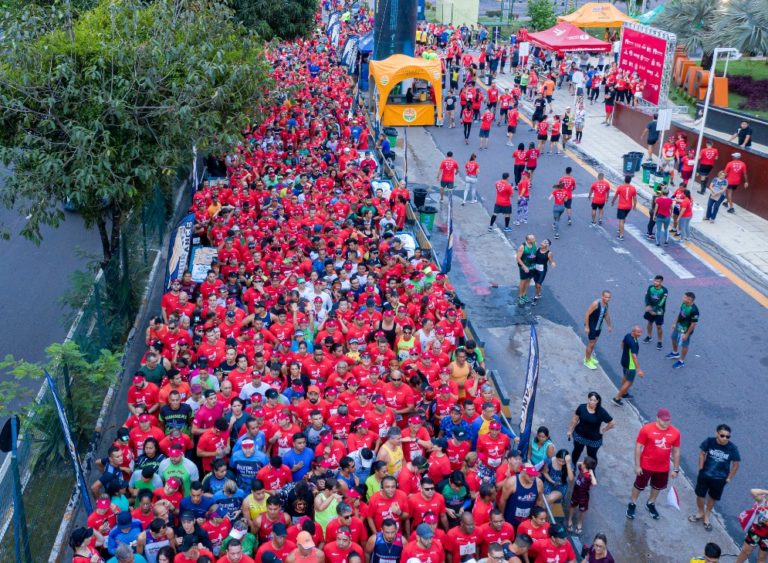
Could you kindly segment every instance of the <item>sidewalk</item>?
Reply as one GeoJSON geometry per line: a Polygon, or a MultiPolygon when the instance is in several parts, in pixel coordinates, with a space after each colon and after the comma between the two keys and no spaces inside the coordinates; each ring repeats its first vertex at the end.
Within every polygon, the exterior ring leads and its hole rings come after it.
{"type": "MultiPolygon", "coordinates": [[[[525,313],[512,303],[516,297],[517,271],[508,265],[513,264],[516,249],[499,229],[488,234],[489,215],[483,205],[460,206],[463,182],[459,180],[453,202],[454,234],[454,266],[451,277],[472,318],[491,318],[494,325],[480,329],[490,365],[498,371],[513,413],[520,413],[529,344],[529,321],[536,324],[541,353],[540,380],[533,427],[543,424],[549,427],[556,446],[570,448],[564,434],[574,408],[583,401],[588,390],[596,390],[604,397],[615,395],[616,388],[602,368],[587,373],[582,377],[574,377],[572,369],[563,369],[584,351],[583,341],[570,327],[552,322],[536,315],[535,309],[527,308],[525,313]]],[[[610,550],[617,561],[652,561],[660,563],[680,563],[701,552],[708,541],[718,542],[725,553],[737,553],[737,549],[718,516],[713,519],[714,530],[709,532],[688,522],[687,516],[696,504],[689,476],[680,477],[674,484],[680,496],[680,512],[666,505],[665,495],[660,496],[658,504],[662,516],[659,522],[652,521],[641,504],[636,521],[626,520],[624,513],[634,478],[633,461],[634,440],[643,421],[633,406],[618,409],[607,406],[616,421],[616,429],[609,434],[600,454],[599,486],[595,488],[581,541],[589,543],[596,532],[603,531],[608,537],[610,550]]],[[[409,182],[434,185],[434,172],[443,156],[426,130],[412,127],[409,131],[409,182]]],[[[447,205],[441,205],[432,240],[444,240],[447,218],[447,205]]],[[[439,197],[434,188],[428,197],[435,204],[439,197]]],[[[402,157],[402,147],[398,147],[398,155],[402,157]]],[[[443,247],[438,242],[437,249],[440,253],[443,247]]]]}
{"type": "MultiPolygon", "coordinates": [[[[714,253],[752,281],[764,293],[768,293],[768,221],[740,207],[735,214],[730,214],[722,207],[714,225],[703,221],[703,211],[706,207],[707,195],[702,195],[692,189],[694,201],[701,213],[695,213],[691,226],[694,240],[714,253]]],[[[603,126],[604,110],[602,103],[586,104],[587,117],[581,144],[568,143],[568,150],[594,164],[613,182],[623,181],[622,156],[631,151],[645,152],[646,148],[616,128],[603,126]]],[[[565,90],[556,90],[553,105],[554,112],[562,115],[566,107],[574,105],[574,98],[565,90]]],[[[653,189],[642,183],[642,176],[637,172],[632,183],[638,190],[639,197],[650,203],[653,189]]],[[[495,81],[500,88],[512,88],[513,82],[511,75],[499,75],[495,81]]],[[[520,104],[526,115],[532,115],[532,104],[525,100],[520,104]]]]}

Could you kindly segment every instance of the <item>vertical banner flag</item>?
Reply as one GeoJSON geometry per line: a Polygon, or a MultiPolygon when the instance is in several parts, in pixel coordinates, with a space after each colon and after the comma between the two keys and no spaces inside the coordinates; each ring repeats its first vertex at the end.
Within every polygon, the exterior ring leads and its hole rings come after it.
{"type": "Polygon", "coordinates": [[[58,392],[58,389],[52,377],[46,370],[44,374],[54,401],[60,423],[66,444],[69,451],[77,483],[81,493],[82,500],[86,513],[90,514],[93,510],[88,488],[84,476],[81,461],[74,443],[72,439],[65,411],[58,392]]]}
{"type": "Polygon", "coordinates": [[[194,212],[182,218],[174,230],[170,238],[165,280],[165,289],[169,289],[170,279],[180,279],[184,272],[187,268],[192,244],[192,237],[195,218],[194,212]]]}
{"type": "Polygon", "coordinates": [[[454,235],[452,211],[452,203],[453,197],[448,197],[448,228],[446,249],[441,269],[443,273],[449,273],[451,269],[454,240],[454,235]]]}
{"type": "Polygon", "coordinates": [[[525,386],[522,398],[522,405],[520,423],[520,439],[518,447],[522,454],[524,460],[527,461],[529,443],[530,443],[536,394],[539,377],[539,353],[537,336],[535,327],[532,323],[530,326],[530,344],[527,373],[525,386]]]}
{"type": "Polygon", "coordinates": [[[659,103],[666,53],[667,43],[666,39],[624,26],[622,34],[621,52],[619,64],[619,69],[623,71],[637,72],[638,76],[645,82],[642,98],[648,102],[655,105],[659,103]]]}

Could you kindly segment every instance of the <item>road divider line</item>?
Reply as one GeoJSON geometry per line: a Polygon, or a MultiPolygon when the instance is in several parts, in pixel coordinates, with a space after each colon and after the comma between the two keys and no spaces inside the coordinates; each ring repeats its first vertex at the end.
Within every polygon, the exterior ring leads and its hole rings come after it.
{"type": "Polygon", "coordinates": [[[679,263],[669,254],[662,249],[654,244],[645,243],[645,237],[635,225],[625,224],[625,231],[642,242],[646,248],[672,271],[679,279],[691,279],[695,277],[692,273],[679,263]]]}

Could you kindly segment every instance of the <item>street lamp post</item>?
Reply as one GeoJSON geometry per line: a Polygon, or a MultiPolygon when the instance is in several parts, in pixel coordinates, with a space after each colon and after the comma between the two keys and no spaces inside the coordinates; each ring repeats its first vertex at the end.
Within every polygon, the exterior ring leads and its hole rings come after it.
{"type": "Polygon", "coordinates": [[[706,124],[706,120],[710,103],[711,92],[712,92],[718,56],[722,54],[726,55],[726,66],[729,59],[737,60],[741,57],[741,53],[736,48],[714,48],[713,59],[709,77],[707,89],[705,97],[703,113],[699,127],[698,137],[694,160],[693,168],[694,174],[696,174],[706,124]]]}

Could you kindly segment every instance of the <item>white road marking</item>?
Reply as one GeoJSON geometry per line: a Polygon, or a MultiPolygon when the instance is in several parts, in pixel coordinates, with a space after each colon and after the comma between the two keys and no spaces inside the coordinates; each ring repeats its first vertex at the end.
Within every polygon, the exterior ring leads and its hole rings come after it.
{"type": "Polygon", "coordinates": [[[643,233],[633,225],[625,224],[625,231],[643,243],[647,250],[653,254],[661,261],[680,279],[691,279],[695,277],[691,272],[681,265],[670,255],[661,248],[656,246],[655,243],[651,244],[647,243],[647,239],[643,233]]]}
{"type": "Polygon", "coordinates": [[[615,253],[619,254],[630,255],[631,253],[627,250],[622,247],[617,246],[613,246],[612,248],[615,253]]]}
{"type": "Polygon", "coordinates": [[[723,273],[711,265],[711,264],[704,260],[698,255],[691,250],[687,245],[683,245],[683,247],[689,254],[695,258],[704,265],[711,271],[715,274],[720,277],[726,277],[723,273]]]}

